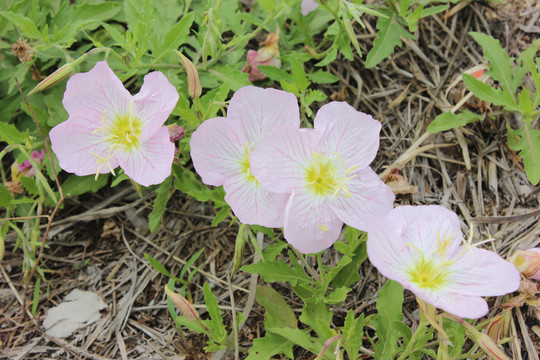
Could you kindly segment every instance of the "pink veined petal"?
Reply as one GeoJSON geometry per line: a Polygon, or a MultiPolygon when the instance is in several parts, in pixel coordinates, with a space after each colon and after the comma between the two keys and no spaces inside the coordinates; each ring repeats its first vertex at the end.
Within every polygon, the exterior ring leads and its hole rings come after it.
{"type": "Polygon", "coordinates": [[[162,126],[167,119],[177,103],[179,96],[177,91],[174,87],[168,80],[162,72],[153,72],[148,74],[144,78],[144,82],[138,94],[133,97],[135,110],[136,114],[143,123],[143,129],[141,137],[141,141],[143,142],[152,137],[162,126]]]}
{"type": "Polygon", "coordinates": [[[161,183],[170,175],[172,163],[174,155],[174,144],[170,141],[167,127],[162,127],[152,138],[148,139],[145,143],[141,143],[140,148],[125,152],[119,150],[116,155],[117,156],[121,167],[130,178],[137,183],[144,186],[148,186],[161,183]]]}
{"type": "Polygon", "coordinates": [[[399,218],[394,220],[389,216],[383,216],[381,217],[371,217],[368,233],[367,247],[367,251],[370,261],[378,270],[382,274],[388,278],[399,282],[407,288],[411,289],[404,284],[408,284],[407,275],[400,270],[410,263],[411,263],[414,256],[401,240],[401,234],[405,230],[407,225],[404,220],[399,218]]]}
{"type": "Polygon", "coordinates": [[[332,154],[337,153],[343,162],[349,167],[353,166],[364,167],[369,165],[375,157],[379,146],[379,135],[381,128],[381,124],[369,115],[364,113],[359,112],[345,102],[331,102],[321,107],[316,115],[314,129],[324,131],[324,135],[321,138],[321,148],[325,154],[332,154]]]}
{"type": "Polygon", "coordinates": [[[225,118],[213,118],[203,122],[192,135],[190,142],[191,150],[191,157],[195,168],[197,172],[202,178],[203,182],[209,185],[219,186],[224,184],[229,177],[235,176],[241,174],[241,163],[246,154],[246,146],[249,142],[239,127],[233,122],[225,118]]]}
{"type": "Polygon", "coordinates": [[[119,114],[124,114],[129,112],[129,107],[132,97],[105,61],[97,63],[89,72],[73,75],[68,81],[63,100],[63,104],[65,108],[70,116],[74,115],[83,116],[98,126],[102,126],[104,114],[107,120],[113,119],[119,114]]]}
{"type": "Polygon", "coordinates": [[[403,218],[408,225],[408,229],[403,235],[403,241],[411,244],[420,249],[426,254],[430,256],[437,251],[439,244],[438,240],[442,241],[446,238],[450,238],[450,242],[446,250],[446,256],[451,257],[460,248],[463,237],[458,217],[454,212],[438,205],[426,205],[422,206],[401,206],[394,209],[391,216],[403,218]]]}
{"type": "Polygon", "coordinates": [[[271,193],[255,181],[246,181],[244,176],[240,175],[231,178],[226,181],[224,185],[224,189],[226,193],[225,200],[230,206],[236,216],[237,216],[241,223],[253,225],[258,225],[276,228],[283,227],[285,210],[289,195],[271,193]]]}
{"type": "Polygon", "coordinates": [[[277,129],[262,140],[259,144],[255,146],[250,158],[251,170],[256,179],[266,188],[270,191],[278,193],[290,193],[296,188],[303,186],[305,173],[303,168],[313,157],[313,151],[316,151],[320,133],[314,130],[285,127],[277,129]]]}
{"type": "Polygon", "coordinates": [[[52,148],[58,159],[60,167],[66,171],[81,176],[96,174],[98,170],[102,174],[111,172],[108,165],[98,163],[99,156],[103,159],[110,158],[110,165],[112,169],[116,168],[119,164],[114,155],[111,159],[109,145],[103,141],[103,137],[100,133],[92,134],[97,127],[94,123],[90,121],[80,113],[79,116],[70,116],[68,120],[54,127],[49,133],[52,148]]]}
{"type": "Polygon", "coordinates": [[[455,263],[450,266],[449,270],[451,274],[450,279],[451,283],[447,286],[447,290],[457,294],[472,296],[498,296],[513,292],[519,288],[520,282],[520,274],[513,264],[505,260],[494,252],[474,247],[467,250],[463,246],[456,254],[455,263]]]}
{"type": "Polygon", "coordinates": [[[342,190],[331,199],[331,208],[338,217],[347,224],[363,231],[369,230],[370,218],[373,216],[383,217],[393,209],[394,195],[391,189],[381,181],[375,172],[370,167],[366,167],[349,174],[349,176],[355,176],[345,185],[348,191],[342,190]]]}
{"type": "Polygon", "coordinates": [[[468,296],[442,291],[434,292],[430,290],[414,289],[413,291],[418,297],[434,306],[447,312],[463,318],[473,319],[485,316],[488,312],[488,305],[485,300],[478,296],[468,296]]]}
{"type": "Polygon", "coordinates": [[[267,89],[251,86],[246,86],[236,91],[231,100],[227,113],[227,118],[231,121],[237,122],[243,130],[250,142],[254,145],[258,144],[264,136],[276,128],[284,126],[300,128],[300,119],[298,103],[295,95],[284,91],[269,88],[267,89]]]}
{"type": "Polygon", "coordinates": [[[339,237],[343,224],[330,210],[324,197],[319,197],[308,194],[300,189],[292,192],[288,202],[285,215],[284,234],[285,239],[295,248],[299,251],[306,254],[319,252],[331,246],[339,237]]]}

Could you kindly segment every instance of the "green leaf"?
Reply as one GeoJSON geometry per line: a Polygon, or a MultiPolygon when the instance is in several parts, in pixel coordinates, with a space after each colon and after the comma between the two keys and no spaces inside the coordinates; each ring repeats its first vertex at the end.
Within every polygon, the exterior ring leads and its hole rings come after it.
{"type": "Polygon", "coordinates": [[[360,316],[355,319],[353,310],[349,310],[345,319],[343,330],[343,339],[345,348],[350,359],[358,359],[359,351],[362,346],[363,342],[362,342],[364,322],[364,313],[360,314],[360,316]]]}
{"type": "Polygon", "coordinates": [[[71,175],[66,179],[62,185],[62,189],[65,195],[76,196],[81,195],[88,192],[96,192],[108,183],[109,174],[100,174],[96,181],[95,175],[81,176],[71,175]]]}
{"type": "Polygon", "coordinates": [[[334,61],[337,57],[338,51],[336,46],[332,46],[330,50],[323,59],[316,64],[315,65],[320,67],[325,66],[329,64],[334,61]]]}
{"type": "Polygon", "coordinates": [[[309,81],[310,79],[313,83],[320,84],[325,84],[334,83],[339,81],[339,78],[331,73],[326,71],[320,70],[307,74],[309,81]]]}
{"type": "Polygon", "coordinates": [[[281,328],[284,327],[297,328],[297,320],[293,311],[280,294],[269,285],[261,286],[263,285],[257,285],[256,298],[257,302],[263,306],[266,310],[265,319],[266,317],[265,327],[277,327],[281,328]]]}
{"type": "Polygon", "coordinates": [[[508,129],[508,144],[512,150],[519,152],[519,155],[523,161],[527,177],[532,185],[537,185],[540,180],[540,129],[536,129],[532,128],[532,123],[524,122],[522,128],[517,130],[508,129]]]}
{"type": "Polygon", "coordinates": [[[301,322],[311,327],[321,338],[326,339],[333,337],[335,334],[330,326],[332,322],[333,313],[328,310],[327,304],[323,301],[322,297],[315,297],[310,299],[304,300],[305,305],[299,318],[301,322]]]}
{"type": "Polygon", "coordinates": [[[260,261],[256,263],[243,266],[240,270],[250,273],[257,273],[261,275],[266,282],[274,282],[278,281],[285,282],[289,282],[292,286],[296,286],[299,283],[304,283],[313,281],[298,267],[293,268],[281,260],[276,261],[260,261]]]}
{"type": "Polygon", "coordinates": [[[171,189],[173,175],[169,175],[158,188],[156,192],[157,194],[154,203],[153,209],[149,216],[149,228],[152,233],[156,233],[160,226],[161,220],[163,216],[169,196],[170,189],[171,189]]]}
{"type": "Polygon", "coordinates": [[[316,339],[312,338],[309,334],[309,329],[302,330],[295,328],[271,328],[271,327],[266,330],[272,332],[292,341],[303,348],[316,354],[319,352],[322,347],[322,344],[315,343],[316,339]]]}
{"type": "Polygon", "coordinates": [[[9,21],[13,23],[18,27],[19,27],[24,36],[30,39],[37,39],[41,37],[41,33],[36,26],[36,24],[30,19],[20,14],[9,11],[1,11],[0,14],[9,21]]]}
{"type": "Polygon", "coordinates": [[[347,295],[351,290],[350,288],[346,287],[342,287],[335,289],[331,294],[324,298],[324,302],[330,305],[338,304],[344,301],[347,295]]]}
{"type": "Polygon", "coordinates": [[[41,195],[35,180],[33,177],[20,176],[20,180],[22,184],[29,194],[34,195],[41,195]]]}
{"type": "MultiPolygon", "coordinates": [[[[294,342],[287,338],[272,332],[268,331],[264,337],[255,339],[247,357],[246,360],[266,360],[271,359],[274,355],[283,354],[289,358],[294,358],[293,349],[294,342]]],[[[280,331],[277,328],[276,331],[280,331]]]]}
{"type": "Polygon", "coordinates": [[[25,133],[21,132],[13,125],[3,121],[0,124],[0,140],[5,142],[10,145],[17,144],[24,144],[26,137],[25,133]]]}
{"type": "Polygon", "coordinates": [[[204,297],[207,310],[211,318],[209,324],[215,335],[211,338],[220,342],[224,341],[227,335],[226,329],[223,323],[223,319],[221,314],[221,310],[219,309],[217,300],[215,296],[212,292],[209,283],[205,282],[203,289],[204,297]]]}
{"type": "Polygon", "coordinates": [[[534,111],[533,106],[529,92],[527,88],[523,88],[522,92],[518,94],[518,101],[519,105],[522,110],[522,114],[531,116],[533,112],[534,111]]]}
{"type": "Polygon", "coordinates": [[[366,60],[366,68],[372,68],[391,55],[394,51],[395,46],[401,46],[401,41],[400,36],[413,39],[415,38],[399,23],[399,15],[395,13],[389,18],[380,17],[377,21],[377,25],[376,26],[378,30],[377,37],[374,41],[372,50],[368,54],[366,60]]]}
{"type": "Polygon", "coordinates": [[[286,71],[279,69],[274,66],[265,66],[261,65],[256,67],[269,78],[274,81],[289,80],[291,79],[291,77],[286,71]]]}
{"type": "Polygon", "coordinates": [[[484,50],[484,56],[490,63],[490,69],[489,73],[494,80],[501,82],[503,88],[513,94],[516,92],[517,88],[521,83],[522,79],[513,78],[513,58],[509,57],[506,51],[502,47],[497,39],[485,34],[474,32],[470,32],[470,35],[481,45],[484,50]]]}
{"type": "Polygon", "coordinates": [[[120,2],[114,1],[108,1],[97,4],[89,4],[75,5],[73,15],[72,15],[74,19],[83,19],[85,20],[90,19],[98,22],[105,21],[112,18],[119,13],[122,7],[120,2]]]}
{"type": "Polygon", "coordinates": [[[376,305],[378,314],[376,318],[372,323],[376,329],[376,333],[378,337],[378,342],[374,347],[376,354],[375,358],[382,359],[392,359],[397,351],[397,341],[399,337],[399,333],[393,323],[402,321],[403,287],[398,283],[389,279],[385,284],[379,291],[376,305]]]}
{"type": "Polygon", "coordinates": [[[294,58],[290,57],[289,60],[291,64],[291,69],[293,77],[295,84],[299,89],[302,92],[307,90],[310,84],[310,82],[307,78],[306,74],[304,70],[303,64],[294,58]]]}
{"type": "Polygon", "coordinates": [[[0,182],[0,207],[7,208],[11,208],[10,201],[11,203],[12,197],[12,196],[8,189],[2,184],[0,182]]]}
{"type": "Polygon", "coordinates": [[[452,113],[448,112],[441,114],[434,119],[429,125],[426,130],[431,133],[435,133],[452,129],[467,125],[467,124],[481,120],[485,117],[483,113],[482,115],[473,113],[466,109],[463,113],[457,114],[452,113]]]}
{"type": "Polygon", "coordinates": [[[516,104],[509,92],[509,90],[499,90],[492,87],[475,78],[474,76],[467,74],[463,74],[462,77],[464,82],[469,90],[473,92],[474,95],[480,99],[491,103],[497,105],[504,106],[506,110],[513,111],[518,111],[516,104]]]}
{"type": "Polygon", "coordinates": [[[162,274],[171,279],[175,279],[176,281],[176,278],[172,275],[168,271],[160,262],[148,254],[144,252],[144,256],[153,268],[162,274]]]}
{"type": "Polygon", "coordinates": [[[352,256],[351,262],[341,269],[331,282],[331,283],[334,288],[343,287],[347,287],[360,280],[360,277],[358,272],[361,265],[367,258],[366,239],[365,234],[359,230],[349,227],[348,226],[345,234],[348,242],[351,246],[353,253],[347,256],[352,256]],[[356,237],[356,239],[349,239],[347,236],[356,237]]]}
{"type": "Polygon", "coordinates": [[[110,25],[106,23],[101,23],[101,24],[109,33],[117,45],[121,46],[123,49],[127,50],[129,49],[129,45],[126,38],[124,34],[123,34],[113,26],[110,25]]]}
{"type": "Polygon", "coordinates": [[[165,36],[162,47],[159,49],[155,55],[156,58],[158,58],[167,52],[177,50],[186,40],[189,34],[195,16],[195,12],[191,12],[182,17],[182,18],[178,23],[171,28],[165,36]]]}
{"type": "Polygon", "coordinates": [[[197,179],[194,173],[189,170],[177,165],[173,164],[172,170],[175,176],[174,184],[177,189],[193,197],[197,200],[201,202],[207,202],[210,198],[211,192],[201,181],[197,179]]]}
{"type": "Polygon", "coordinates": [[[217,212],[212,222],[212,226],[214,227],[221,223],[226,217],[230,214],[231,210],[230,206],[224,206],[217,212]]]}

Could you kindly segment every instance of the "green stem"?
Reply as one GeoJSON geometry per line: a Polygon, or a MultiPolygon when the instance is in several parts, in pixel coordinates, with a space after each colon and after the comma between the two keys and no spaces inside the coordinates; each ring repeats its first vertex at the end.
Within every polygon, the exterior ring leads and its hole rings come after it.
{"type": "Polygon", "coordinates": [[[320,276],[314,270],[307,262],[304,256],[304,255],[299,252],[293,247],[291,247],[296,256],[299,258],[302,263],[311,276],[318,282],[320,282],[320,276]]]}
{"type": "Polygon", "coordinates": [[[407,358],[413,351],[413,348],[415,343],[419,337],[425,333],[425,332],[421,330],[424,330],[429,324],[428,320],[420,323],[415,331],[412,336],[405,349],[398,359],[396,360],[403,360],[407,358]]]}

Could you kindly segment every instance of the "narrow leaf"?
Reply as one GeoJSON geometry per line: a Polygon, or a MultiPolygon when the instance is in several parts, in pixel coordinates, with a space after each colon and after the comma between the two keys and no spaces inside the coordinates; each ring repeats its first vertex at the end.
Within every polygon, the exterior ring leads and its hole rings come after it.
{"type": "Polygon", "coordinates": [[[151,232],[155,234],[158,230],[166,207],[167,202],[169,198],[169,193],[171,188],[172,182],[172,174],[159,186],[156,192],[157,193],[156,197],[154,201],[154,206],[152,211],[149,215],[149,227],[151,232]]]}

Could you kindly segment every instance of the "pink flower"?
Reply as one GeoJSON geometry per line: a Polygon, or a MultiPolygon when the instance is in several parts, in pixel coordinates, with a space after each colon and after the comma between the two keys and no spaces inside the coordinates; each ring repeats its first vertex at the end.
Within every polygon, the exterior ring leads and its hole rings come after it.
{"type": "Polygon", "coordinates": [[[249,50],[247,56],[247,65],[241,71],[244,72],[249,73],[248,79],[252,82],[265,79],[266,75],[259,70],[257,66],[261,65],[266,66],[274,66],[278,69],[281,65],[281,62],[279,58],[279,51],[278,42],[280,37],[279,34],[279,29],[278,27],[276,33],[269,33],[265,41],[261,43],[262,47],[257,51],[249,50]]]}
{"type": "MultiPolygon", "coordinates": [[[[18,169],[21,174],[27,176],[35,176],[36,172],[36,170],[28,159],[27,159],[22,162],[22,163],[18,165],[18,169]]],[[[40,151],[33,151],[30,156],[35,161],[40,165],[42,164],[45,154],[45,150],[43,149],[40,151]]]]}
{"type": "Polygon", "coordinates": [[[463,239],[457,215],[441,206],[402,206],[394,209],[384,217],[377,219],[372,217],[368,232],[367,249],[370,261],[384,276],[399,282],[422,300],[455,315],[466,318],[478,318],[487,314],[488,306],[482,296],[497,296],[518,290],[520,283],[520,274],[512,264],[493,252],[475,247],[469,244],[461,245],[463,239]]]}
{"type": "Polygon", "coordinates": [[[312,11],[319,6],[319,5],[320,4],[313,0],[302,0],[301,5],[301,11],[304,16],[308,14],[308,13],[312,11]]]}
{"type": "Polygon", "coordinates": [[[540,248],[532,248],[527,250],[520,250],[515,253],[510,260],[523,275],[528,278],[533,279],[540,281],[540,248]]]}
{"type": "Polygon", "coordinates": [[[53,150],[56,154],[62,169],[80,176],[94,174],[114,173],[114,169],[119,165],[133,181],[145,186],[161,183],[170,173],[174,152],[174,144],[170,142],[167,127],[162,126],[175,106],[179,96],[176,90],[161,72],[152,72],[145,76],[143,85],[139,93],[133,97],[124,87],[105,61],[97,63],[90,72],[73,75],[68,82],[63,103],[69,115],[68,120],[54,127],[49,134],[53,150]]]}
{"type": "Polygon", "coordinates": [[[217,186],[223,185],[226,193],[225,199],[241,222],[247,224],[255,224],[271,227],[282,227],[284,210],[287,199],[286,195],[272,194],[263,187],[251,173],[250,155],[253,149],[267,133],[284,125],[297,130],[300,123],[299,111],[296,97],[292,94],[284,91],[247,86],[240,89],[233,95],[228,109],[227,118],[222,117],[209,119],[202,123],[192,135],[190,143],[192,160],[195,168],[205,184],[217,186]]]}
{"type": "Polygon", "coordinates": [[[302,253],[315,253],[327,248],[337,240],[344,223],[362,230],[367,228],[366,218],[370,215],[382,216],[392,209],[394,196],[390,188],[383,183],[369,165],[374,158],[378,149],[381,124],[368,115],[359,112],[343,102],[332,102],[322,107],[316,115],[314,129],[278,128],[260,142],[251,155],[251,166],[253,174],[258,181],[270,191],[281,194],[290,194],[285,213],[284,235],[287,241],[302,253]]]}

